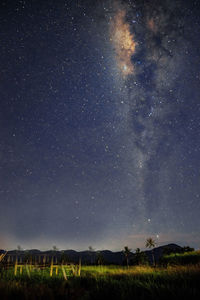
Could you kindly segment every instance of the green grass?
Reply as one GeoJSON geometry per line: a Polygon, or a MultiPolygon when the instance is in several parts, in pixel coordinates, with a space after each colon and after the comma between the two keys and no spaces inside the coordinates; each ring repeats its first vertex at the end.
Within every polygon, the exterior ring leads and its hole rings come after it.
{"type": "Polygon", "coordinates": [[[105,300],[110,298],[115,299],[148,299],[152,300],[161,299],[200,299],[200,265],[189,265],[187,266],[181,266],[162,268],[153,268],[145,266],[130,267],[130,268],[115,266],[83,266],[81,276],[76,278],[70,273],[67,282],[63,278],[61,269],[57,277],[54,272],[53,278],[49,276],[49,267],[42,271],[32,271],[30,279],[25,272],[21,275],[14,276],[14,270],[2,271],[0,279],[0,299],[45,299],[96,300],[105,300]]]}
{"type": "Polygon", "coordinates": [[[200,264],[200,251],[190,251],[192,252],[178,253],[174,253],[169,255],[165,255],[160,259],[160,263],[166,266],[167,265],[181,265],[196,264],[200,264]]]}

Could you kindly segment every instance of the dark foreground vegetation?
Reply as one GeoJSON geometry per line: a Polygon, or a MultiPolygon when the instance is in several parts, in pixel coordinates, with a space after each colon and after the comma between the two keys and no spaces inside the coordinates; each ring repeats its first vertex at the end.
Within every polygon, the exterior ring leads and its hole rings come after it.
{"type": "MultiPolygon", "coordinates": [[[[1,257],[0,270],[0,300],[9,299],[31,300],[36,299],[58,299],[81,300],[132,299],[159,300],[164,299],[168,300],[175,299],[200,299],[200,251],[190,251],[183,253],[171,253],[167,250],[157,262],[153,265],[149,266],[143,255],[140,251],[136,251],[135,261],[134,259],[135,266],[129,266],[128,261],[126,266],[102,265],[100,258],[98,259],[99,265],[77,265],[56,262],[52,259],[51,263],[43,265],[32,261],[21,262],[17,261],[10,264],[1,257]]],[[[125,253],[128,258],[128,248],[125,253]]]]}
{"type": "Polygon", "coordinates": [[[178,253],[172,253],[168,255],[165,255],[160,258],[159,263],[163,265],[163,266],[172,265],[181,265],[196,264],[200,264],[200,251],[190,251],[192,252],[178,253]]]}
{"type": "Polygon", "coordinates": [[[57,275],[49,276],[49,270],[34,271],[29,278],[25,273],[15,276],[12,269],[1,272],[0,289],[0,299],[60,299],[83,299],[87,300],[113,299],[186,299],[200,299],[200,265],[190,265],[186,266],[169,266],[166,268],[143,266],[127,267],[105,266],[84,266],[80,277],[69,276],[65,281],[60,271],[57,275]]]}

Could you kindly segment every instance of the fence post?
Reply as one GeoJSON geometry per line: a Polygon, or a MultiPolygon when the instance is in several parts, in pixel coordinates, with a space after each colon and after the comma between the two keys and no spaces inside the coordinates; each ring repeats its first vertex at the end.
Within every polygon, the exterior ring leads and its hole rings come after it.
{"type": "Polygon", "coordinates": [[[63,263],[61,266],[63,274],[65,280],[67,280],[67,277],[66,272],[64,268],[63,263]]]}
{"type": "Polygon", "coordinates": [[[81,258],[79,258],[79,262],[78,271],[78,276],[80,276],[81,272],[81,258]]]}
{"type": "Polygon", "coordinates": [[[51,260],[50,273],[50,277],[52,277],[53,271],[53,256],[51,260]]]}
{"type": "Polygon", "coordinates": [[[17,256],[16,259],[14,271],[14,274],[16,277],[17,273],[17,267],[18,263],[17,260],[17,256]]]}
{"type": "Polygon", "coordinates": [[[22,273],[23,269],[23,265],[20,265],[20,276],[22,273]]]}
{"type": "Polygon", "coordinates": [[[26,265],[26,269],[29,279],[30,277],[30,271],[27,263],[26,265]]]}

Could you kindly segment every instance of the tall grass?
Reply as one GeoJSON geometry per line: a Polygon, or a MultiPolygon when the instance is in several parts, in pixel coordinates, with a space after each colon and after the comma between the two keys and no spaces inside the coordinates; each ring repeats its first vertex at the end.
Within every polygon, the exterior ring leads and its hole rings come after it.
{"type": "Polygon", "coordinates": [[[131,268],[115,266],[83,266],[80,278],[69,274],[68,280],[65,281],[59,269],[57,277],[54,272],[52,277],[49,276],[49,267],[41,271],[34,270],[31,274],[31,278],[24,272],[15,276],[12,268],[6,272],[2,272],[0,280],[0,299],[25,299],[29,300],[36,299],[44,299],[97,300],[105,300],[110,298],[123,300],[134,299],[148,299],[152,300],[163,299],[200,299],[200,266],[196,265],[190,265],[186,266],[170,266],[166,268],[156,268],[139,266],[131,268]]]}

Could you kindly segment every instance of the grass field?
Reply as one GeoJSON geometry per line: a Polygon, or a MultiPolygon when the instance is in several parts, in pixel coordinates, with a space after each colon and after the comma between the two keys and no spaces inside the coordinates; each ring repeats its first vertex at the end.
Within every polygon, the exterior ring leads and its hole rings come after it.
{"type": "Polygon", "coordinates": [[[129,268],[113,266],[82,266],[81,277],[75,277],[68,273],[68,280],[64,280],[61,270],[59,270],[58,275],[49,276],[49,267],[42,271],[36,270],[31,272],[31,278],[25,272],[14,277],[13,269],[1,272],[0,287],[0,299],[72,299],[74,300],[79,299],[88,300],[92,299],[97,300],[101,299],[105,300],[110,298],[115,299],[200,299],[200,265],[190,265],[188,266],[180,266],[164,268],[155,268],[138,266],[129,268]]]}

